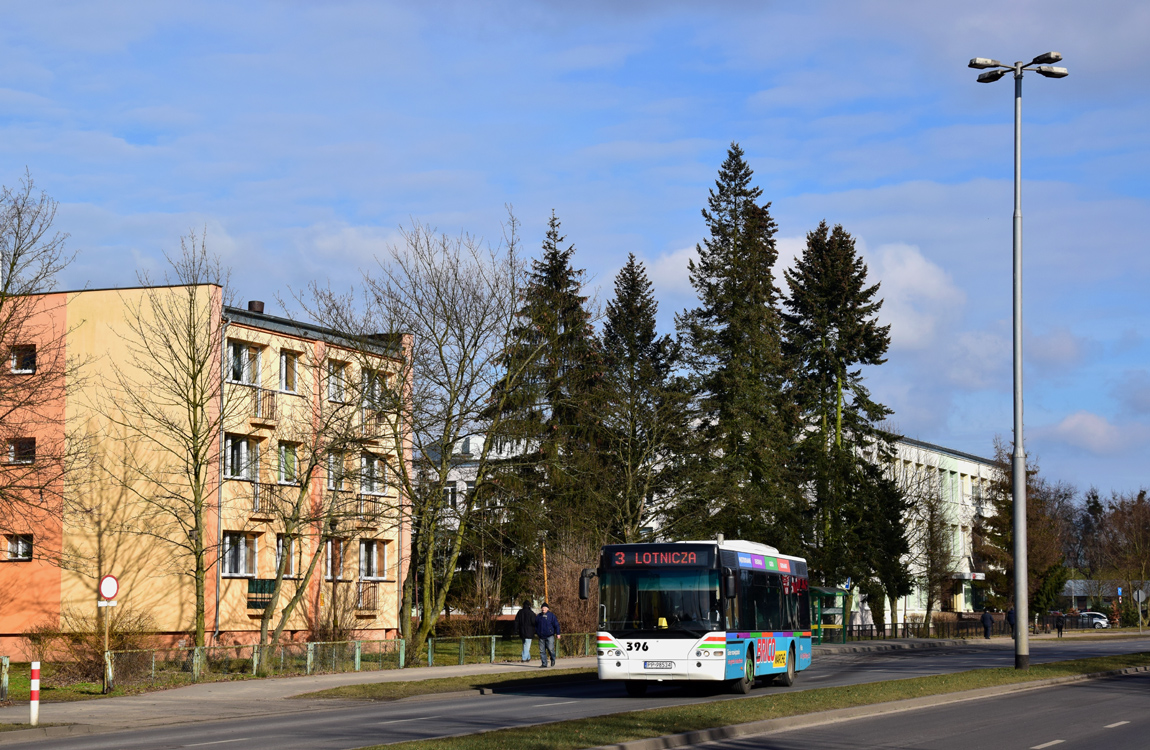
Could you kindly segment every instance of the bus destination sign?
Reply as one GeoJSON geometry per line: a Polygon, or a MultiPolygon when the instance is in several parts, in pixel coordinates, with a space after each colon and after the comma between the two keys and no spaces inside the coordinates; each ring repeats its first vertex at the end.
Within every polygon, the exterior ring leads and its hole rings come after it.
{"type": "Polygon", "coordinates": [[[676,545],[658,546],[642,545],[620,545],[604,549],[605,562],[611,567],[637,567],[641,568],[660,567],[711,567],[713,559],[712,549],[697,547],[693,548],[676,545]]]}

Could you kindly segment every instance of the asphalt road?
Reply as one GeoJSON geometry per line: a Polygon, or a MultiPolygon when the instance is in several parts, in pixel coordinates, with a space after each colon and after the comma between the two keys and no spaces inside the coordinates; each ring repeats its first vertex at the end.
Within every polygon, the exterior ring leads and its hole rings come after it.
{"type": "Polygon", "coordinates": [[[998,750],[1070,750],[1077,748],[1116,750],[1143,750],[1150,745],[1150,674],[1139,674],[1091,681],[839,723],[813,728],[700,745],[708,750],[833,750],[865,748],[882,748],[914,750],[966,750],[982,746],[998,750]]]}
{"type": "MultiPolygon", "coordinates": [[[[619,683],[589,684],[545,687],[513,693],[463,698],[377,703],[333,702],[319,710],[302,710],[263,717],[213,721],[208,715],[193,723],[16,744],[4,743],[3,748],[52,748],[58,750],[158,750],[166,748],[218,747],[242,743],[244,750],[346,749],[378,744],[472,733],[492,729],[614,713],[626,710],[739,698],[707,686],[653,687],[645,698],[628,698],[619,683]]],[[[1009,642],[956,649],[937,649],[843,655],[821,658],[800,675],[792,689],[760,684],[751,696],[788,691],[962,671],[975,668],[1013,665],[1013,654],[1009,642]]],[[[1032,663],[1150,650],[1150,639],[1135,640],[1078,642],[1072,641],[1032,643],[1032,663]]],[[[974,736],[962,731],[968,742],[974,736]]],[[[868,746],[857,742],[852,747],[868,746]]]]}

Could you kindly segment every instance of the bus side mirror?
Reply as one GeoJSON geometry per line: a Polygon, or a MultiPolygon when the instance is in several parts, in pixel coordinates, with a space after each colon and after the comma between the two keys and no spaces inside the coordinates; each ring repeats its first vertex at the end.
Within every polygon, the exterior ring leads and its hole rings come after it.
{"type": "Polygon", "coordinates": [[[726,598],[731,599],[735,598],[736,594],[736,579],[733,570],[729,568],[723,568],[724,582],[724,594],[726,598]]]}
{"type": "Polygon", "coordinates": [[[588,600],[590,597],[590,579],[597,576],[597,571],[590,569],[584,569],[581,574],[579,585],[579,598],[582,600],[588,600]]]}

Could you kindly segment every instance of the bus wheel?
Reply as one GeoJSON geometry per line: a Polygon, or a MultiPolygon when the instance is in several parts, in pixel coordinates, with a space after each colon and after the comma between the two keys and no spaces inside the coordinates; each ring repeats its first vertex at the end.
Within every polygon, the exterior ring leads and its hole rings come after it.
{"type": "Polygon", "coordinates": [[[733,691],[742,694],[749,694],[754,686],[755,680],[755,670],[753,657],[748,653],[744,661],[744,673],[743,677],[733,681],[733,691]]]}
{"type": "Polygon", "coordinates": [[[645,695],[648,685],[647,681],[641,680],[626,680],[625,685],[626,691],[629,696],[638,697],[645,695]]]}
{"type": "Polygon", "coordinates": [[[781,674],[776,677],[776,684],[786,687],[793,685],[796,676],[795,651],[793,644],[789,648],[787,663],[787,671],[781,674]]]}

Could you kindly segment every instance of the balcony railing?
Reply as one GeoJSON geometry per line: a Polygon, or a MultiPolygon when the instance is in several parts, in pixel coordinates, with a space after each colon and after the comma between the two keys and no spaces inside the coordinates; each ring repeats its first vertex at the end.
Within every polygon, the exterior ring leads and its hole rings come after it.
{"type": "Polygon", "coordinates": [[[247,600],[247,608],[250,610],[265,610],[271,603],[271,599],[275,584],[275,579],[248,579],[247,600]]]}
{"type": "Polygon", "coordinates": [[[252,421],[265,422],[273,422],[277,420],[277,413],[276,392],[260,388],[251,389],[249,417],[252,421]]]}
{"type": "Polygon", "coordinates": [[[357,584],[356,608],[357,612],[376,612],[378,609],[378,583],[374,582],[360,581],[357,584]]]}
{"type": "Polygon", "coordinates": [[[362,523],[370,524],[374,524],[380,516],[382,509],[382,500],[384,499],[377,495],[360,493],[356,496],[356,520],[362,523]]]}

